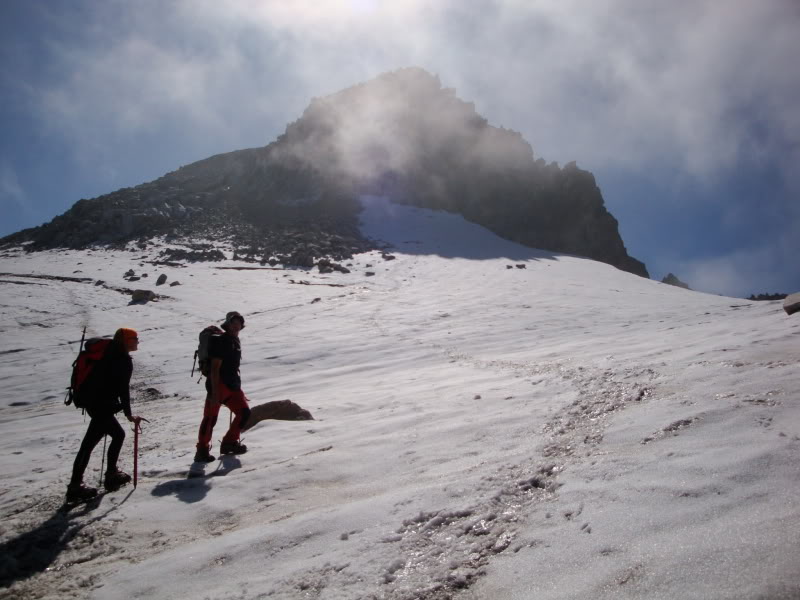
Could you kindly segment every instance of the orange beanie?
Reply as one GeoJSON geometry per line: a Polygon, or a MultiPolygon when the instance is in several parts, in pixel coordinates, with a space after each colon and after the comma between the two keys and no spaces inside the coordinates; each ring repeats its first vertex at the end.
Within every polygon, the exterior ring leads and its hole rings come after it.
{"type": "Polygon", "coordinates": [[[123,340],[127,341],[134,338],[138,338],[138,333],[134,329],[128,328],[120,328],[119,332],[123,339],[123,340]]]}

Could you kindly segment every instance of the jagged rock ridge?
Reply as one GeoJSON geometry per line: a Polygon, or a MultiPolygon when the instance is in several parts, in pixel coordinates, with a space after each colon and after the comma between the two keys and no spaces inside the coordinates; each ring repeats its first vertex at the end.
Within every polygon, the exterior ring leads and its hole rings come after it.
{"type": "Polygon", "coordinates": [[[4,238],[3,243],[31,242],[31,249],[116,243],[161,233],[228,235],[250,255],[295,254],[342,257],[371,246],[357,231],[358,194],[384,193],[397,202],[456,212],[508,239],[533,247],[586,256],[647,277],[645,265],[628,255],[618,231],[617,221],[608,211],[592,174],[570,163],[562,168],[534,156],[531,146],[516,132],[492,126],[476,112],[473,104],[458,99],[453,89],[443,88],[438,78],[421,69],[409,68],[392,72],[310,103],[299,120],[288,125],[285,133],[268,146],[221,154],[183,167],[152,182],[76,203],[70,210],[47,224],[4,238]]]}
{"type": "Polygon", "coordinates": [[[662,280],[661,282],[670,285],[683,288],[689,290],[691,289],[688,284],[679,279],[677,276],[672,273],[668,273],[662,280]]]}

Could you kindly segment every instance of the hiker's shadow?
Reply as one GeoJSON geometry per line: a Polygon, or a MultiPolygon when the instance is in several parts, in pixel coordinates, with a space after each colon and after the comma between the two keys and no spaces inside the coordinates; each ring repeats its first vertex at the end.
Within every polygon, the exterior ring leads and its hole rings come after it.
{"type": "Polygon", "coordinates": [[[201,463],[194,463],[184,478],[167,481],[157,484],[151,492],[153,496],[159,497],[174,495],[183,502],[192,503],[203,500],[210,489],[209,478],[226,475],[232,471],[241,467],[241,461],[235,455],[222,455],[214,468],[208,471],[209,465],[203,465],[198,468],[201,463]]]}
{"type": "Polygon", "coordinates": [[[13,582],[25,579],[45,571],[53,565],[61,553],[68,548],[73,539],[86,527],[104,518],[130,497],[131,491],[124,499],[101,514],[93,516],[85,521],[76,522],[76,520],[88,515],[102,503],[103,494],[84,503],[72,505],[65,504],[54,512],[49,518],[31,530],[0,544],[0,588],[8,588],[13,582]]]}

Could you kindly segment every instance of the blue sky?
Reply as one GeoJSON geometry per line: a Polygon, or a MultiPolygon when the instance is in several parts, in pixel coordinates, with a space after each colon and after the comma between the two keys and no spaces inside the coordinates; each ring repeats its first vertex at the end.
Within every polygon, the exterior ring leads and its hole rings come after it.
{"type": "Polygon", "coordinates": [[[538,156],[564,164],[572,160],[594,173],[610,211],[616,216],[629,253],[645,262],[654,279],[672,271],[697,290],[740,296],[758,292],[800,292],[800,68],[800,3],[793,0],[678,0],[674,2],[607,0],[602,2],[513,0],[439,1],[320,0],[289,3],[281,0],[57,1],[4,0],[0,5],[0,235],[46,222],[79,200],[154,179],[180,166],[222,152],[268,144],[302,113],[312,97],[326,95],[398,67],[419,66],[435,73],[493,124],[520,131],[538,156]]]}

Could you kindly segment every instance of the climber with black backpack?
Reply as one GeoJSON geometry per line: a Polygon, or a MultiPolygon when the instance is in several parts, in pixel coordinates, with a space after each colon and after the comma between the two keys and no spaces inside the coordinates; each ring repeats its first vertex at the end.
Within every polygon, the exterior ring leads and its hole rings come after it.
{"type": "Polygon", "coordinates": [[[67,488],[67,502],[85,501],[97,495],[97,489],[83,485],[83,475],[88,465],[91,454],[99,441],[106,435],[112,437],[108,450],[104,486],[107,491],[113,491],[131,481],[131,477],[117,468],[118,457],[125,437],[125,432],[114,415],[122,410],[128,420],[138,426],[142,419],[132,414],[130,403],[130,382],[133,366],[130,352],[138,350],[138,333],[132,329],[119,328],[112,339],[102,338],[90,339],[83,343],[79,355],[74,364],[71,383],[65,403],[74,405],[89,414],[91,420],[73,465],[72,477],[67,488]]]}
{"type": "Polygon", "coordinates": [[[210,444],[220,408],[223,404],[234,414],[231,424],[220,445],[220,454],[244,454],[247,450],[246,446],[239,441],[241,430],[249,418],[250,410],[246,396],[242,390],[239,372],[241,357],[241,347],[238,334],[244,327],[244,319],[239,312],[228,312],[220,330],[214,326],[209,326],[201,332],[199,345],[195,356],[199,361],[201,371],[206,377],[206,396],[203,417],[199,430],[194,462],[211,462],[217,459],[210,453],[210,444]]]}

